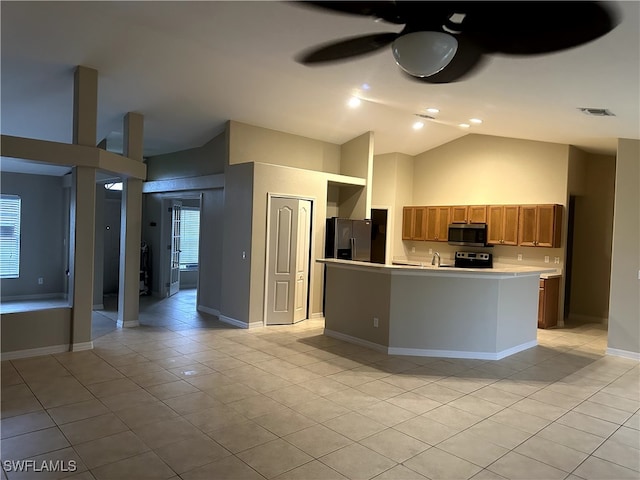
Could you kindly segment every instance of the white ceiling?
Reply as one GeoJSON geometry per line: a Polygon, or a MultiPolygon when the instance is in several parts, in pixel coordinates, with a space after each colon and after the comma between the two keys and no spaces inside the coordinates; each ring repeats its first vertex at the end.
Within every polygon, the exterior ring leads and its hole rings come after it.
{"type": "Polygon", "coordinates": [[[414,155],[457,138],[470,132],[575,145],[591,152],[614,154],[618,137],[640,139],[640,3],[633,1],[617,3],[624,19],[616,29],[590,44],[555,54],[531,57],[492,56],[484,67],[469,79],[446,85],[431,85],[408,80],[395,65],[389,48],[353,61],[310,68],[296,63],[294,58],[305,49],[331,40],[370,32],[399,31],[402,27],[360,17],[340,15],[290,3],[272,2],[147,2],[1,2],[1,133],[71,143],[72,123],[73,71],[76,64],[91,67],[99,71],[98,140],[108,137],[110,149],[122,142],[122,117],[130,110],[145,115],[145,157],[202,145],[220,131],[229,119],[340,144],[365,132],[374,131],[375,153],[401,152],[414,155]],[[428,107],[439,107],[440,113],[420,131],[411,130],[415,115],[428,107]],[[616,117],[592,117],[578,111],[578,107],[608,108],[616,117]],[[358,110],[345,107],[350,94],[358,94],[366,100],[358,110]],[[464,131],[456,125],[475,116],[484,120],[483,124],[464,131]],[[365,82],[371,86],[367,92],[360,88],[365,82]]]}

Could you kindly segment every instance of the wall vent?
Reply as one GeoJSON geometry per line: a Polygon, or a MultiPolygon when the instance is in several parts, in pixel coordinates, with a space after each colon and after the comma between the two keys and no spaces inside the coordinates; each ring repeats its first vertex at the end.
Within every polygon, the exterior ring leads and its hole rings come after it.
{"type": "Polygon", "coordinates": [[[587,115],[594,116],[615,116],[615,114],[610,111],[611,110],[599,108],[595,108],[579,107],[578,109],[582,112],[587,115]]]}

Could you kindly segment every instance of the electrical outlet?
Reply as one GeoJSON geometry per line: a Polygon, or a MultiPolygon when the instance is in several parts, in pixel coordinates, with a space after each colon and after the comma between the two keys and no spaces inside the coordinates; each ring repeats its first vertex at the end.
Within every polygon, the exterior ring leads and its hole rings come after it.
{"type": "Polygon", "coordinates": [[[39,277],[38,280],[38,285],[43,285],[44,282],[44,278],[43,277],[39,277]]]}
{"type": "Polygon", "coordinates": [[[550,262],[550,258],[549,256],[545,256],[544,259],[544,263],[548,263],[550,262]]]}
{"type": "Polygon", "coordinates": [[[376,328],[378,328],[379,324],[379,319],[376,317],[374,317],[373,320],[373,326],[376,328]]]}
{"type": "Polygon", "coordinates": [[[411,253],[415,253],[415,247],[412,247],[411,249],[411,253]]]}
{"type": "Polygon", "coordinates": [[[560,257],[556,256],[555,258],[554,256],[554,264],[560,264],[560,257]]]}
{"type": "Polygon", "coordinates": [[[523,259],[523,255],[522,254],[518,254],[517,256],[517,260],[520,261],[524,260],[523,259]]]}
{"type": "Polygon", "coordinates": [[[432,255],[433,253],[433,249],[431,248],[430,247],[428,251],[429,255],[432,255]]]}

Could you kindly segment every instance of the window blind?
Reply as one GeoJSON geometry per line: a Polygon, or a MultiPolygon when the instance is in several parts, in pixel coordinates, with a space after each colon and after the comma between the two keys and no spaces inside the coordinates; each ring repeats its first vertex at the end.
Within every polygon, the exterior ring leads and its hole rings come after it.
{"type": "Polygon", "coordinates": [[[198,263],[200,220],[200,210],[196,208],[182,207],[181,213],[180,232],[180,268],[184,269],[197,267],[198,263]]]}
{"type": "Polygon", "coordinates": [[[19,278],[20,247],[20,228],[21,200],[19,196],[2,194],[0,197],[0,278],[19,278]]]}

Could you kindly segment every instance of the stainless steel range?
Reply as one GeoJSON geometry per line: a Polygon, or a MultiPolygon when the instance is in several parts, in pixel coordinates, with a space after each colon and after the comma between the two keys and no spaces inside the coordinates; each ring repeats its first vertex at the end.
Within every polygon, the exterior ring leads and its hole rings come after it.
{"type": "Polygon", "coordinates": [[[460,251],[455,253],[455,267],[462,268],[493,268],[493,263],[492,254],[488,253],[468,252],[460,251]]]}

